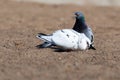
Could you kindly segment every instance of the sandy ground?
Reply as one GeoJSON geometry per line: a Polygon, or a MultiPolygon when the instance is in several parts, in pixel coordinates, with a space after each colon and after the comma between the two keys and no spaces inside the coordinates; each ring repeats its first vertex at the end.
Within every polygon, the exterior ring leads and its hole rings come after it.
{"type": "Polygon", "coordinates": [[[33,3],[24,3],[10,2],[6,0],[1,0],[0,3],[0,80],[120,80],[120,21],[120,8],[118,7],[84,7],[72,5],[48,5],[33,3]],[[35,46],[43,42],[39,40],[35,37],[39,32],[47,33],[51,33],[56,30],[66,28],[72,28],[72,27],[74,23],[75,19],[73,19],[73,12],[75,12],[76,11],[82,11],[86,15],[86,19],[87,23],[91,26],[95,35],[95,46],[97,50],[78,51],[66,52],[55,52],[54,49],[46,48],[48,49],[37,49],[35,46]]]}

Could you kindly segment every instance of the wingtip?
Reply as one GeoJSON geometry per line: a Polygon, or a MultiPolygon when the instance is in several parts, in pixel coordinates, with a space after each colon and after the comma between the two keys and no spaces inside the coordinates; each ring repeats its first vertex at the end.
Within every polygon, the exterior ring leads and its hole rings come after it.
{"type": "Polygon", "coordinates": [[[40,36],[46,36],[46,34],[42,33],[37,33],[39,34],[35,37],[40,38],[42,37],[40,36]]]}
{"type": "Polygon", "coordinates": [[[37,36],[36,34],[36,38],[40,39],[41,35],[39,32],[37,36]]]}
{"type": "Polygon", "coordinates": [[[38,33],[38,35],[47,35],[43,33],[42,33],[38,33]]]}

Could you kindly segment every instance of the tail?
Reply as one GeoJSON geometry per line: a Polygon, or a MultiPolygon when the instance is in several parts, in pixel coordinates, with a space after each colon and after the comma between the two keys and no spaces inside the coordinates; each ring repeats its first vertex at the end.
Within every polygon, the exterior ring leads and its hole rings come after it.
{"type": "Polygon", "coordinates": [[[38,35],[36,37],[42,40],[49,42],[51,42],[52,35],[48,35],[43,33],[38,33],[38,35]]]}
{"type": "Polygon", "coordinates": [[[96,49],[92,43],[89,48],[90,49],[96,50],[96,49]]]}

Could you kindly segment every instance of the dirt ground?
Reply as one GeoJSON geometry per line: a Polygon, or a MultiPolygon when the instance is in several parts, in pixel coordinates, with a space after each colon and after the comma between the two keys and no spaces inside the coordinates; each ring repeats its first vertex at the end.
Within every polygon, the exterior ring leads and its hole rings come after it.
{"type": "Polygon", "coordinates": [[[71,5],[47,5],[35,3],[11,2],[8,0],[1,0],[0,3],[0,80],[120,80],[120,7],[86,7],[71,5]],[[56,30],[66,28],[72,28],[75,20],[73,17],[73,13],[76,11],[82,11],[85,15],[87,23],[91,26],[95,35],[95,46],[97,50],[78,51],[66,52],[55,52],[54,49],[46,48],[48,49],[39,49],[35,47],[37,45],[43,42],[39,40],[35,37],[39,32],[47,33],[51,33],[55,31],[56,30]]]}

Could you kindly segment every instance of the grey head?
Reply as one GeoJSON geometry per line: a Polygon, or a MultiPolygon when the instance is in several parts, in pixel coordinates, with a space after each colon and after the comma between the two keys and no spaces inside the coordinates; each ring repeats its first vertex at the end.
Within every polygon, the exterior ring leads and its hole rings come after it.
{"type": "Polygon", "coordinates": [[[85,22],[85,18],[82,12],[75,12],[74,14],[76,19],[75,23],[73,27],[73,30],[78,31],[76,32],[82,33],[84,29],[85,30],[87,27],[87,26],[85,22]]]}
{"type": "Polygon", "coordinates": [[[74,14],[76,17],[76,19],[82,22],[85,22],[85,18],[83,13],[81,12],[75,12],[74,14]]]}

